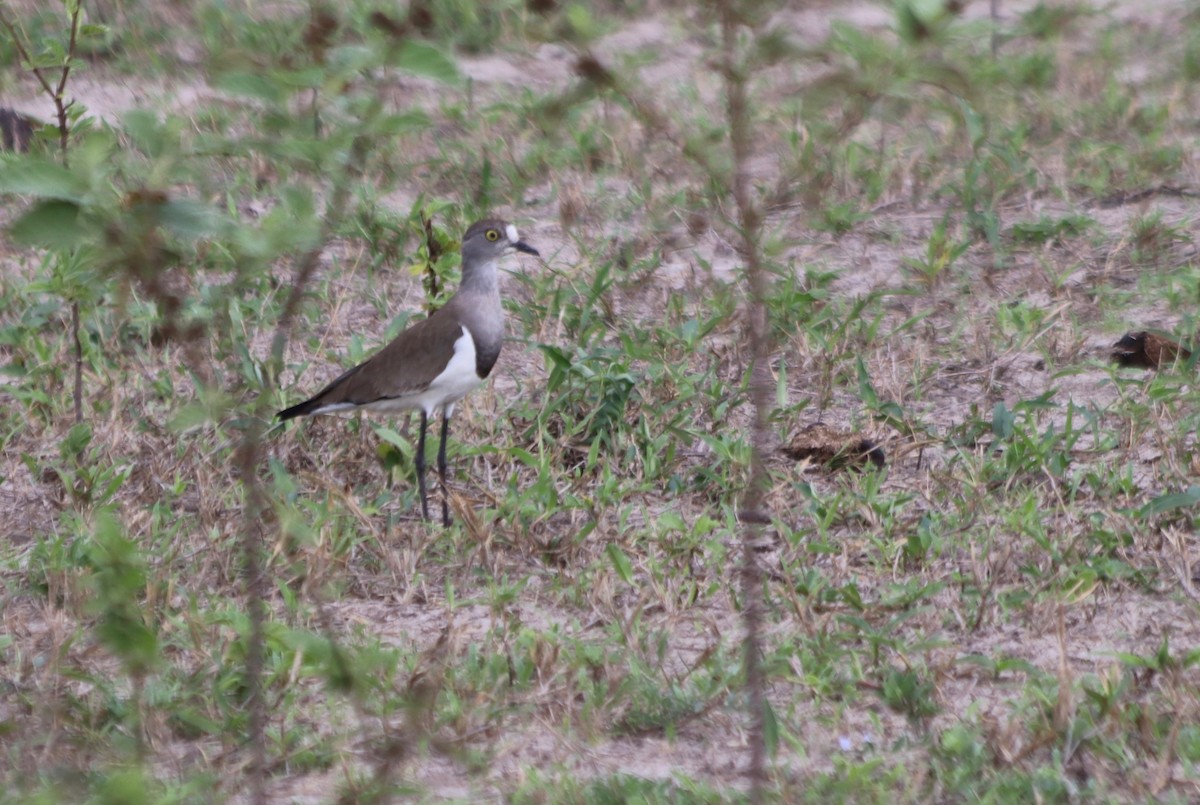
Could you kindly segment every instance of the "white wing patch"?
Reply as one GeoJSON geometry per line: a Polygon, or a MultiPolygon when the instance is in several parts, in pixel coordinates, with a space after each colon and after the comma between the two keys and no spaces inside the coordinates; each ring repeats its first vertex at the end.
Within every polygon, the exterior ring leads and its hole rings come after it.
{"type": "Polygon", "coordinates": [[[446,367],[431,383],[424,395],[434,395],[433,405],[437,407],[457,401],[483,382],[477,373],[476,352],[473,338],[467,327],[462,325],[462,334],[455,342],[453,355],[446,367]]]}
{"type": "Polygon", "coordinates": [[[358,410],[361,406],[354,403],[346,402],[338,402],[319,406],[310,412],[310,415],[332,414],[347,411],[358,410]]]}

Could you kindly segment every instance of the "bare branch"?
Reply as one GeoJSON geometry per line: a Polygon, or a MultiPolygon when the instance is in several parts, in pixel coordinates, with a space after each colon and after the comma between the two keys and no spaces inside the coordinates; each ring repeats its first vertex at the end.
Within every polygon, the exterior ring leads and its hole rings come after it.
{"type": "MultiPolygon", "coordinates": [[[[7,32],[21,60],[35,76],[45,92],[55,104],[61,157],[64,166],[68,165],[68,149],[70,130],[68,111],[72,103],[64,102],[64,94],[75,52],[84,2],[80,0],[71,14],[71,28],[64,62],[61,67],[56,86],[52,87],[45,70],[35,65],[25,44],[24,36],[7,15],[7,4],[0,3],[0,24],[7,32]]],[[[80,334],[80,306],[78,300],[73,300],[71,306],[71,333],[74,357],[74,377],[73,400],[75,423],[81,423],[83,418],[82,397],[82,342],[80,334]]]]}
{"type": "MultiPolygon", "coordinates": [[[[251,749],[250,779],[251,801],[257,805],[266,805],[266,705],[262,690],[266,581],[266,568],[263,556],[261,527],[268,502],[259,481],[258,469],[262,461],[262,440],[270,410],[271,396],[263,394],[256,401],[250,422],[236,451],[234,463],[246,491],[241,537],[246,577],[246,601],[249,623],[246,669],[250,714],[249,737],[251,749]]],[[[369,142],[365,136],[358,136],[354,141],[345,169],[339,177],[324,215],[321,236],[315,246],[299,258],[289,294],[272,338],[270,377],[277,378],[282,372],[287,341],[301,301],[333,230],[333,223],[342,218],[350,198],[350,176],[359,172],[367,154],[369,142]]]]}
{"type": "Polygon", "coordinates": [[[727,118],[734,163],[731,189],[735,201],[750,294],[746,328],[752,356],[750,387],[753,416],[750,477],[743,501],[742,580],[745,679],[750,709],[750,803],[762,803],[766,781],[766,751],[763,718],[765,711],[765,683],[762,671],[762,574],[756,551],[762,526],[771,520],[762,507],[768,481],[763,458],[766,449],[768,418],[772,402],[772,384],[769,376],[766,302],[769,287],[759,248],[761,214],[751,195],[747,169],[752,147],[744,73],[736,55],[738,21],[732,0],[716,0],[721,20],[722,64],[726,85],[727,118]]]}
{"type": "Polygon", "coordinates": [[[770,348],[767,324],[768,273],[762,261],[760,245],[762,213],[752,196],[747,167],[751,155],[752,141],[744,71],[737,58],[737,32],[741,23],[733,0],[713,0],[721,20],[722,40],[721,67],[726,83],[726,110],[733,161],[732,171],[716,161],[705,147],[679,134],[667,116],[654,102],[635,91],[590,52],[585,52],[576,63],[576,72],[584,79],[623,98],[641,122],[664,139],[676,144],[682,154],[705,172],[714,186],[730,188],[738,215],[733,223],[739,234],[749,290],[746,331],[752,357],[750,388],[754,419],[750,476],[739,518],[746,529],[743,538],[742,589],[745,636],[745,673],[751,713],[750,802],[762,802],[766,779],[766,750],[763,726],[765,707],[764,681],[761,668],[762,576],[754,546],[758,543],[762,524],[770,524],[770,516],[762,509],[768,480],[763,459],[767,447],[769,416],[773,400],[773,386],[769,370],[770,348]]]}

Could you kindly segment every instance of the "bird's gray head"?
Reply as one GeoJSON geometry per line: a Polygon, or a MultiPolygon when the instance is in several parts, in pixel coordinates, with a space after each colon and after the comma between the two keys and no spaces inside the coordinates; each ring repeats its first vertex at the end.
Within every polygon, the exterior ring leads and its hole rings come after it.
{"type": "Polygon", "coordinates": [[[461,253],[463,265],[468,267],[480,264],[493,263],[501,256],[511,250],[515,250],[536,256],[540,256],[536,249],[520,240],[515,226],[501,219],[485,219],[475,223],[468,229],[463,238],[461,253]]]}

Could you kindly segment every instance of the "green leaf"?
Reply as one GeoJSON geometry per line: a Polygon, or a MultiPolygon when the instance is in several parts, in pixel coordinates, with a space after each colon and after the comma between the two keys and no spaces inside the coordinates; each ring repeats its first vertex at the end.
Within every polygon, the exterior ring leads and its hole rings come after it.
{"type": "MultiPolygon", "coordinates": [[[[353,74],[373,67],[378,63],[379,58],[375,49],[366,45],[356,44],[339,46],[330,50],[327,59],[329,66],[340,75],[353,74]]],[[[320,76],[318,82],[325,77],[320,76]]]]}
{"type": "Polygon", "coordinates": [[[537,346],[553,363],[557,367],[566,369],[572,365],[572,359],[560,348],[553,345],[539,343],[537,346]]]}
{"type": "Polygon", "coordinates": [[[1200,502],[1200,486],[1193,485],[1183,492],[1165,494],[1154,498],[1138,510],[1138,516],[1142,518],[1152,517],[1173,510],[1183,508],[1191,508],[1200,502]]]}
{"type": "Polygon", "coordinates": [[[194,199],[178,198],[167,201],[159,207],[160,223],[177,236],[187,239],[197,239],[217,235],[222,229],[220,217],[212,207],[194,199]]]}
{"type": "Polygon", "coordinates": [[[84,241],[88,234],[88,230],[80,220],[80,207],[73,202],[62,200],[45,200],[35,204],[9,227],[9,235],[14,242],[24,245],[37,246],[54,249],[68,249],[84,241]]]}
{"type": "Polygon", "coordinates": [[[595,38],[598,34],[599,29],[587,5],[580,3],[574,3],[566,10],[566,16],[571,32],[575,38],[585,41],[595,38]]]}
{"type": "Polygon", "coordinates": [[[30,59],[21,63],[26,70],[32,71],[38,69],[42,69],[53,70],[61,67],[65,59],[61,54],[51,53],[40,53],[30,59]]]}
{"type": "Polygon", "coordinates": [[[180,407],[170,421],[168,426],[173,432],[182,433],[207,424],[213,420],[207,405],[197,402],[180,407]]]}
{"type": "MultiPolygon", "coordinates": [[[[75,128],[72,135],[77,137],[72,147],[71,160],[72,171],[82,177],[88,177],[89,188],[101,188],[111,191],[111,185],[105,180],[116,171],[119,160],[113,158],[122,151],[123,147],[118,141],[116,128],[107,126],[91,128],[75,128]]],[[[74,108],[81,108],[78,102],[74,108]]]]}
{"type": "Polygon", "coordinates": [[[132,140],[135,146],[151,156],[158,156],[162,154],[165,141],[163,134],[163,128],[154,112],[144,109],[135,109],[127,112],[121,116],[122,129],[132,140]]]}
{"type": "Polygon", "coordinates": [[[869,408],[877,408],[879,404],[878,395],[871,381],[863,359],[859,356],[856,360],[856,371],[860,396],[864,404],[869,408]]]}
{"type": "Polygon", "coordinates": [[[1131,653],[1123,652],[1115,652],[1115,656],[1123,663],[1130,666],[1138,668],[1151,668],[1155,667],[1155,662],[1151,659],[1131,653]]]}
{"type": "Polygon", "coordinates": [[[91,801],[107,804],[112,803],[124,803],[124,805],[145,805],[154,801],[149,793],[155,789],[146,776],[145,772],[138,768],[110,771],[100,776],[98,784],[98,796],[91,801]]]}
{"type": "Polygon", "coordinates": [[[244,72],[230,72],[217,76],[216,85],[219,89],[233,94],[251,97],[273,103],[281,103],[285,97],[285,92],[278,84],[259,74],[244,72]]]}
{"type": "Polygon", "coordinates": [[[767,752],[770,757],[775,757],[779,743],[780,731],[778,720],[770,703],[764,699],[763,704],[762,718],[763,736],[765,747],[767,752]]]}
{"type": "Polygon", "coordinates": [[[155,663],[158,655],[157,635],[143,623],[128,613],[110,613],[99,622],[96,628],[98,638],[115,654],[121,659],[132,672],[141,674],[151,669],[155,663]]]}
{"type": "Polygon", "coordinates": [[[30,158],[4,163],[0,172],[0,193],[7,193],[28,195],[79,202],[87,189],[87,184],[80,176],[56,163],[36,158],[30,158]]]}
{"type": "Polygon", "coordinates": [[[157,660],[158,650],[156,633],[144,621],[138,602],[146,587],[145,560],[135,543],[125,535],[123,527],[110,510],[97,511],[92,541],[87,546],[87,560],[93,571],[91,579],[93,593],[90,606],[101,616],[96,628],[97,636],[125,665],[130,672],[140,674],[148,672],[157,660]]]}
{"type": "Polygon", "coordinates": [[[849,583],[840,587],[836,588],[835,593],[840,599],[856,610],[861,612],[866,608],[857,585],[853,583],[849,583]]]}
{"type": "Polygon", "coordinates": [[[542,463],[533,453],[523,448],[517,447],[513,447],[508,449],[508,454],[529,468],[542,469],[542,463]]]}
{"type": "Polygon", "coordinates": [[[609,543],[606,547],[606,552],[616,571],[623,581],[627,584],[633,585],[633,576],[632,567],[630,561],[623,551],[614,543],[609,543]]]}
{"type": "Polygon", "coordinates": [[[431,127],[430,117],[420,110],[412,110],[401,114],[383,116],[372,123],[369,129],[370,133],[380,136],[395,136],[425,130],[431,127]]]}
{"type": "Polygon", "coordinates": [[[393,57],[393,66],[411,73],[446,83],[456,84],[461,82],[461,75],[454,60],[435,46],[422,42],[409,41],[404,44],[393,57]]]}
{"type": "Polygon", "coordinates": [[[276,72],[271,75],[271,80],[281,88],[295,91],[308,89],[321,86],[327,79],[326,71],[320,67],[309,67],[276,72]]]}
{"type": "Polygon", "coordinates": [[[396,431],[389,427],[380,425],[373,427],[375,434],[385,441],[399,448],[403,455],[410,455],[414,449],[411,441],[403,437],[396,431]]]}
{"type": "Polygon", "coordinates": [[[237,404],[231,395],[217,391],[202,392],[200,398],[180,407],[170,421],[169,426],[173,432],[182,433],[215,422],[222,421],[237,404]]]}
{"type": "Polygon", "coordinates": [[[318,228],[317,211],[316,204],[310,188],[298,185],[289,184],[280,187],[278,191],[280,205],[286,213],[289,220],[295,225],[318,228]]]}
{"type": "Polygon", "coordinates": [[[81,422],[74,425],[60,444],[60,452],[65,459],[72,460],[78,459],[91,442],[93,434],[90,424],[86,422],[81,422]]]}
{"type": "Polygon", "coordinates": [[[1001,440],[1007,440],[1012,438],[1014,432],[1015,420],[1012,412],[1007,408],[1003,402],[997,402],[994,407],[993,413],[992,428],[994,435],[1001,440]]]}
{"type": "Polygon", "coordinates": [[[664,533],[672,531],[686,532],[686,524],[681,514],[674,511],[665,511],[656,519],[656,525],[660,533],[664,533]]]}

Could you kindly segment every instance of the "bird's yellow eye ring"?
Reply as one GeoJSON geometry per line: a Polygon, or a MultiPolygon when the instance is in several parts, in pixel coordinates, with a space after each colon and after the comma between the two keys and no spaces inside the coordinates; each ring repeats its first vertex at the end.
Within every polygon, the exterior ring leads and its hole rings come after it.
{"type": "Polygon", "coordinates": [[[501,234],[495,229],[490,229],[486,231],[485,237],[486,237],[488,241],[494,242],[498,240],[501,234]]]}

